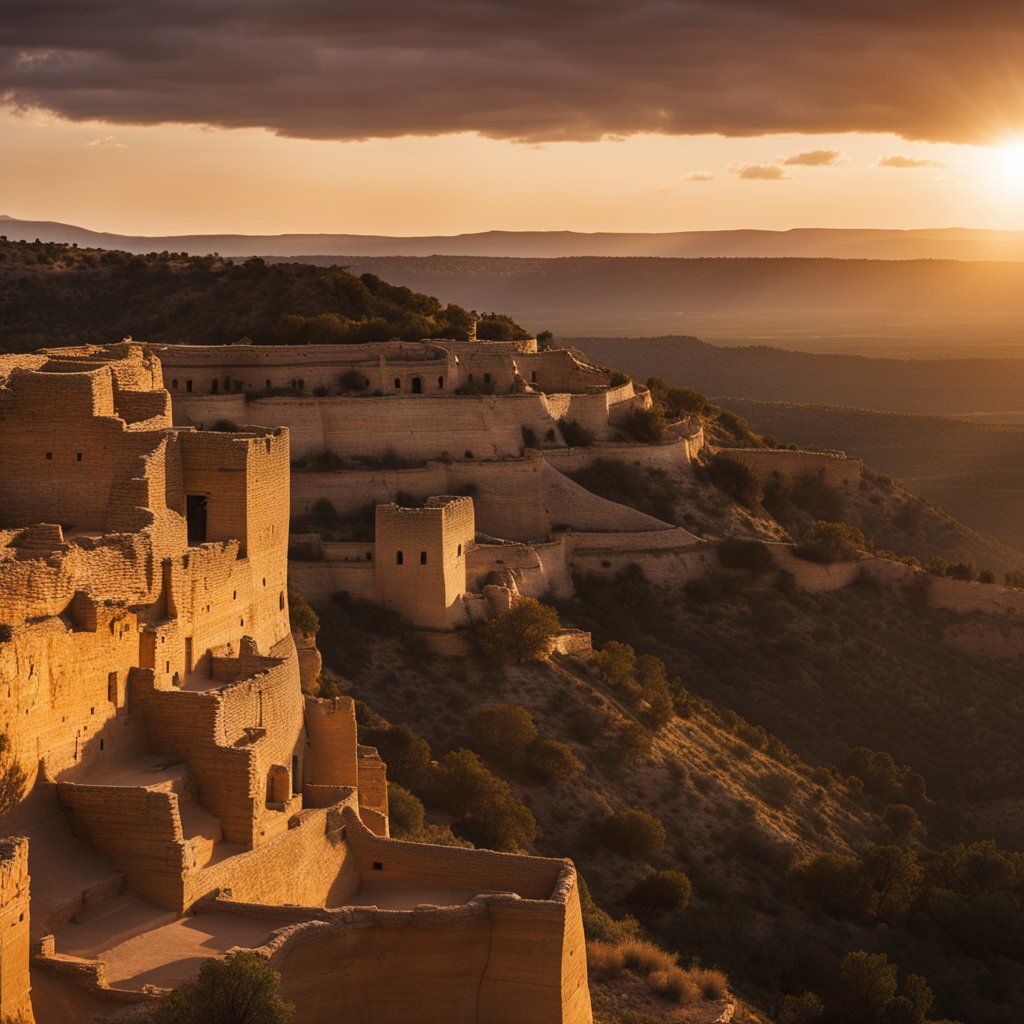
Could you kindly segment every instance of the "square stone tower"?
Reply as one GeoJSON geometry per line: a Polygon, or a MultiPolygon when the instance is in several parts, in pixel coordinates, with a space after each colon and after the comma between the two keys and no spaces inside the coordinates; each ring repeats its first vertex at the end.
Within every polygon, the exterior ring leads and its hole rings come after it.
{"type": "Polygon", "coordinates": [[[472,498],[457,496],[429,497],[424,508],[407,508],[392,504],[376,506],[375,566],[377,589],[382,601],[403,614],[417,627],[432,629],[448,629],[465,622],[458,602],[466,592],[466,558],[475,536],[475,520],[472,498]]]}

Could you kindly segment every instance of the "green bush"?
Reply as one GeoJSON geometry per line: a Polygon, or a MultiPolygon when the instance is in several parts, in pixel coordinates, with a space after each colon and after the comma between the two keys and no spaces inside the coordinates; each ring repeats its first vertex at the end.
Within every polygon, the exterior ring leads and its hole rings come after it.
{"type": "Polygon", "coordinates": [[[502,704],[480,709],[471,716],[469,723],[470,734],[477,749],[491,762],[501,767],[516,768],[524,763],[527,751],[537,738],[537,728],[531,715],[525,708],[515,705],[502,704]]]}
{"type": "Polygon", "coordinates": [[[583,766],[566,744],[553,740],[537,739],[528,748],[527,764],[530,771],[539,781],[551,784],[569,781],[581,771],[583,766]]]}
{"type": "Polygon", "coordinates": [[[646,812],[638,810],[629,810],[610,815],[601,825],[598,831],[600,840],[611,850],[630,860],[647,860],[661,852],[666,841],[666,829],[658,818],[646,812]]]}
{"type": "Polygon", "coordinates": [[[396,838],[402,838],[422,832],[425,824],[425,809],[422,801],[406,788],[390,780],[387,784],[389,822],[392,835],[396,838]]]}
{"type": "Polygon", "coordinates": [[[318,632],[320,625],[319,617],[301,594],[289,588],[288,596],[290,629],[294,633],[308,637],[314,636],[318,632]]]}
{"type": "Polygon", "coordinates": [[[776,1017],[776,1024],[812,1024],[823,1016],[825,1008],[820,998],[814,992],[805,992],[799,996],[788,995],[783,997],[779,1005],[776,1017]]]}
{"type": "Polygon", "coordinates": [[[817,521],[808,525],[801,534],[800,539],[793,552],[800,558],[820,564],[829,564],[856,559],[865,547],[865,541],[862,531],[845,523],[817,521]]]}
{"type": "Polygon", "coordinates": [[[463,749],[445,754],[438,768],[437,788],[444,806],[455,817],[451,830],[473,842],[476,846],[511,852],[516,852],[528,848],[538,834],[537,823],[529,809],[515,797],[507,783],[489,771],[473,751],[463,749]]]}
{"type": "Polygon", "coordinates": [[[292,1018],[294,1007],[279,997],[280,976],[261,955],[249,951],[229,952],[223,959],[207,959],[200,967],[197,977],[163,996],[152,1014],[153,1024],[287,1024],[292,1018]]]}
{"type": "Polygon", "coordinates": [[[562,417],[557,422],[565,444],[570,447],[590,447],[595,441],[597,437],[594,433],[574,419],[570,420],[562,417]]]}
{"type": "Polygon", "coordinates": [[[682,872],[674,870],[667,870],[653,873],[638,881],[629,894],[629,903],[640,913],[647,914],[668,913],[680,910],[687,906],[691,897],[692,887],[689,878],[682,872]]]}
{"type": "Polygon", "coordinates": [[[387,767],[389,776],[403,786],[413,789],[420,788],[427,780],[431,762],[430,746],[406,724],[402,723],[380,727],[362,727],[359,736],[361,742],[376,747],[387,767]]]}
{"type": "Polygon", "coordinates": [[[666,426],[666,419],[660,407],[656,406],[648,409],[640,408],[634,408],[619,424],[620,429],[631,439],[644,443],[656,443],[662,440],[666,426]]]}
{"type": "Polygon", "coordinates": [[[706,466],[708,478],[714,486],[741,504],[752,508],[759,501],[761,492],[755,476],[746,464],[737,459],[720,452],[711,456],[706,466]]]}
{"type": "Polygon", "coordinates": [[[542,659],[548,653],[551,641],[561,628],[558,613],[552,608],[532,598],[521,598],[510,610],[487,621],[477,630],[477,637],[483,651],[490,656],[518,664],[542,659]]]}

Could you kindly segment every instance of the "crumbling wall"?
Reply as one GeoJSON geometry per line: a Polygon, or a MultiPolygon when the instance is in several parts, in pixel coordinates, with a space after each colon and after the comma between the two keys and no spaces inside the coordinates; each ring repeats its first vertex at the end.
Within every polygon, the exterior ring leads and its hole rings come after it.
{"type": "Polygon", "coordinates": [[[24,838],[7,838],[0,840],[0,1018],[32,1024],[33,1018],[30,994],[29,955],[30,949],[28,840],[24,838]]]}
{"type": "Polygon", "coordinates": [[[816,452],[780,449],[748,449],[730,448],[723,450],[723,454],[742,462],[752,471],[760,484],[766,484],[775,474],[793,477],[814,477],[831,487],[839,487],[860,482],[863,468],[861,460],[849,459],[842,451],[816,452]]]}

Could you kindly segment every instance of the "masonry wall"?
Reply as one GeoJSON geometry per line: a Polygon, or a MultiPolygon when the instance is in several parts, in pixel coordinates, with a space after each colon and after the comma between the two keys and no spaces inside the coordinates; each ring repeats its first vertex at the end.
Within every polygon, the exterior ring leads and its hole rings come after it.
{"type": "Polygon", "coordinates": [[[723,454],[741,461],[751,469],[760,484],[766,484],[775,474],[793,477],[816,477],[833,488],[860,482],[863,466],[860,460],[848,459],[843,452],[816,452],[775,449],[731,449],[723,449],[723,454]]]}
{"type": "Polygon", "coordinates": [[[426,508],[403,508],[393,505],[378,506],[376,515],[375,572],[377,591],[382,601],[404,614],[417,625],[426,628],[447,628],[452,621],[456,604],[466,590],[466,560],[475,535],[473,500],[463,497],[430,498],[426,508]]]}
{"type": "Polygon", "coordinates": [[[30,925],[28,857],[28,841],[23,838],[0,839],[0,1016],[5,1020],[18,1020],[30,1024],[34,1020],[30,998],[29,954],[30,950],[30,925]]]}

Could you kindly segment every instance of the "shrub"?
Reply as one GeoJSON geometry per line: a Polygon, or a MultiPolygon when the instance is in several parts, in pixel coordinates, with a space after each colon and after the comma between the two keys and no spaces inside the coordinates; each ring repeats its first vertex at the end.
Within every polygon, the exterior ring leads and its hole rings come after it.
{"type": "Polygon", "coordinates": [[[570,420],[562,417],[557,422],[565,444],[570,447],[587,447],[592,445],[596,439],[595,434],[574,419],[570,420]]]}
{"type": "Polygon", "coordinates": [[[389,821],[392,833],[397,839],[420,833],[425,825],[425,809],[423,804],[410,790],[392,781],[387,783],[389,821]]]}
{"type": "Polygon", "coordinates": [[[553,740],[538,740],[533,741],[528,751],[527,764],[532,774],[542,782],[551,783],[570,781],[584,767],[567,745],[553,740]]]}
{"type": "Polygon", "coordinates": [[[295,1008],[279,998],[280,976],[261,955],[248,951],[236,951],[221,959],[208,959],[200,967],[197,977],[163,996],[152,1014],[153,1024],[288,1024],[295,1008]]]}
{"type": "Polygon", "coordinates": [[[663,470],[631,464],[617,459],[597,459],[589,466],[568,475],[572,480],[593,493],[612,501],[628,506],[667,522],[675,522],[677,504],[680,496],[680,488],[675,479],[663,470]]]}
{"type": "Polygon", "coordinates": [[[551,639],[557,634],[561,627],[557,611],[533,598],[520,598],[512,609],[489,620],[480,627],[477,634],[479,642],[484,652],[494,657],[520,664],[541,659],[548,653],[551,639]]]}
{"type": "Polygon", "coordinates": [[[921,822],[914,808],[907,804],[890,804],[885,807],[882,816],[882,822],[894,842],[901,843],[909,842],[912,838],[914,833],[920,828],[921,822]]]}
{"type": "Polygon", "coordinates": [[[756,782],[757,789],[763,800],[771,806],[777,809],[785,808],[791,803],[795,790],[795,780],[789,775],[782,772],[772,772],[758,778],[756,782]]]}
{"type": "Polygon", "coordinates": [[[728,982],[724,973],[715,969],[705,968],[695,968],[689,972],[692,980],[698,985],[701,994],[705,1000],[722,1000],[728,995],[728,982]]]}
{"type": "Polygon", "coordinates": [[[387,766],[388,774],[402,786],[416,789],[426,780],[431,761],[430,746],[406,724],[360,728],[360,741],[376,747],[387,766]]]}
{"type": "Polygon", "coordinates": [[[673,912],[685,908],[688,904],[693,890],[689,879],[683,872],[671,870],[657,872],[647,876],[636,883],[629,895],[629,900],[638,912],[652,914],[673,912]]]}
{"type": "Polygon", "coordinates": [[[366,390],[368,383],[363,375],[359,372],[355,370],[349,370],[339,376],[338,382],[340,389],[343,393],[359,393],[366,390]]]}
{"type": "Polygon", "coordinates": [[[0,732],[0,818],[4,817],[18,805],[24,792],[27,776],[21,766],[11,755],[11,744],[7,732],[0,732]]]}
{"type": "Polygon", "coordinates": [[[503,704],[477,710],[470,719],[469,726],[475,745],[488,760],[502,767],[511,768],[519,767],[524,762],[527,750],[537,738],[537,730],[533,718],[525,708],[517,705],[503,704]]]}
{"type": "Polygon", "coordinates": [[[489,771],[472,751],[462,749],[445,755],[439,766],[439,790],[446,809],[456,817],[451,829],[479,846],[511,852],[516,852],[527,847],[537,837],[538,829],[533,814],[512,792],[507,783],[489,771]]]}
{"type": "Polygon", "coordinates": [[[720,452],[711,456],[707,465],[708,478],[714,486],[741,504],[752,508],[760,499],[760,488],[753,473],[746,464],[737,459],[720,452]]]}
{"type": "Polygon", "coordinates": [[[666,420],[662,410],[657,406],[648,409],[642,408],[634,408],[619,424],[621,430],[631,438],[642,443],[657,443],[662,439],[666,425],[666,420]]]}
{"type": "Polygon", "coordinates": [[[865,546],[865,538],[860,530],[846,523],[815,521],[805,528],[794,551],[797,556],[806,560],[822,564],[829,564],[856,559],[865,546]]]}
{"type": "Polygon", "coordinates": [[[660,820],[647,812],[636,810],[630,810],[610,815],[600,826],[599,837],[608,848],[628,859],[635,860],[645,860],[659,853],[664,846],[666,835],[665,827],[660,820]]]}
{"type": "Polygon", "coordinates": [[[288,589],[288,598],[290,627],[292,632],[308,637],[314,636],[318,632],[320,625],[319,617],[301,594],[296,591],[288,589]]]}
{"type": "Polygon", "coordinates": [[[783,997],[780,1002],[776,1017],[776,1024],[812,1024],[823,1016],[825,1007],[820,998],[814,992],[805,992],[799,996],[788,995],[783,997]]]}

